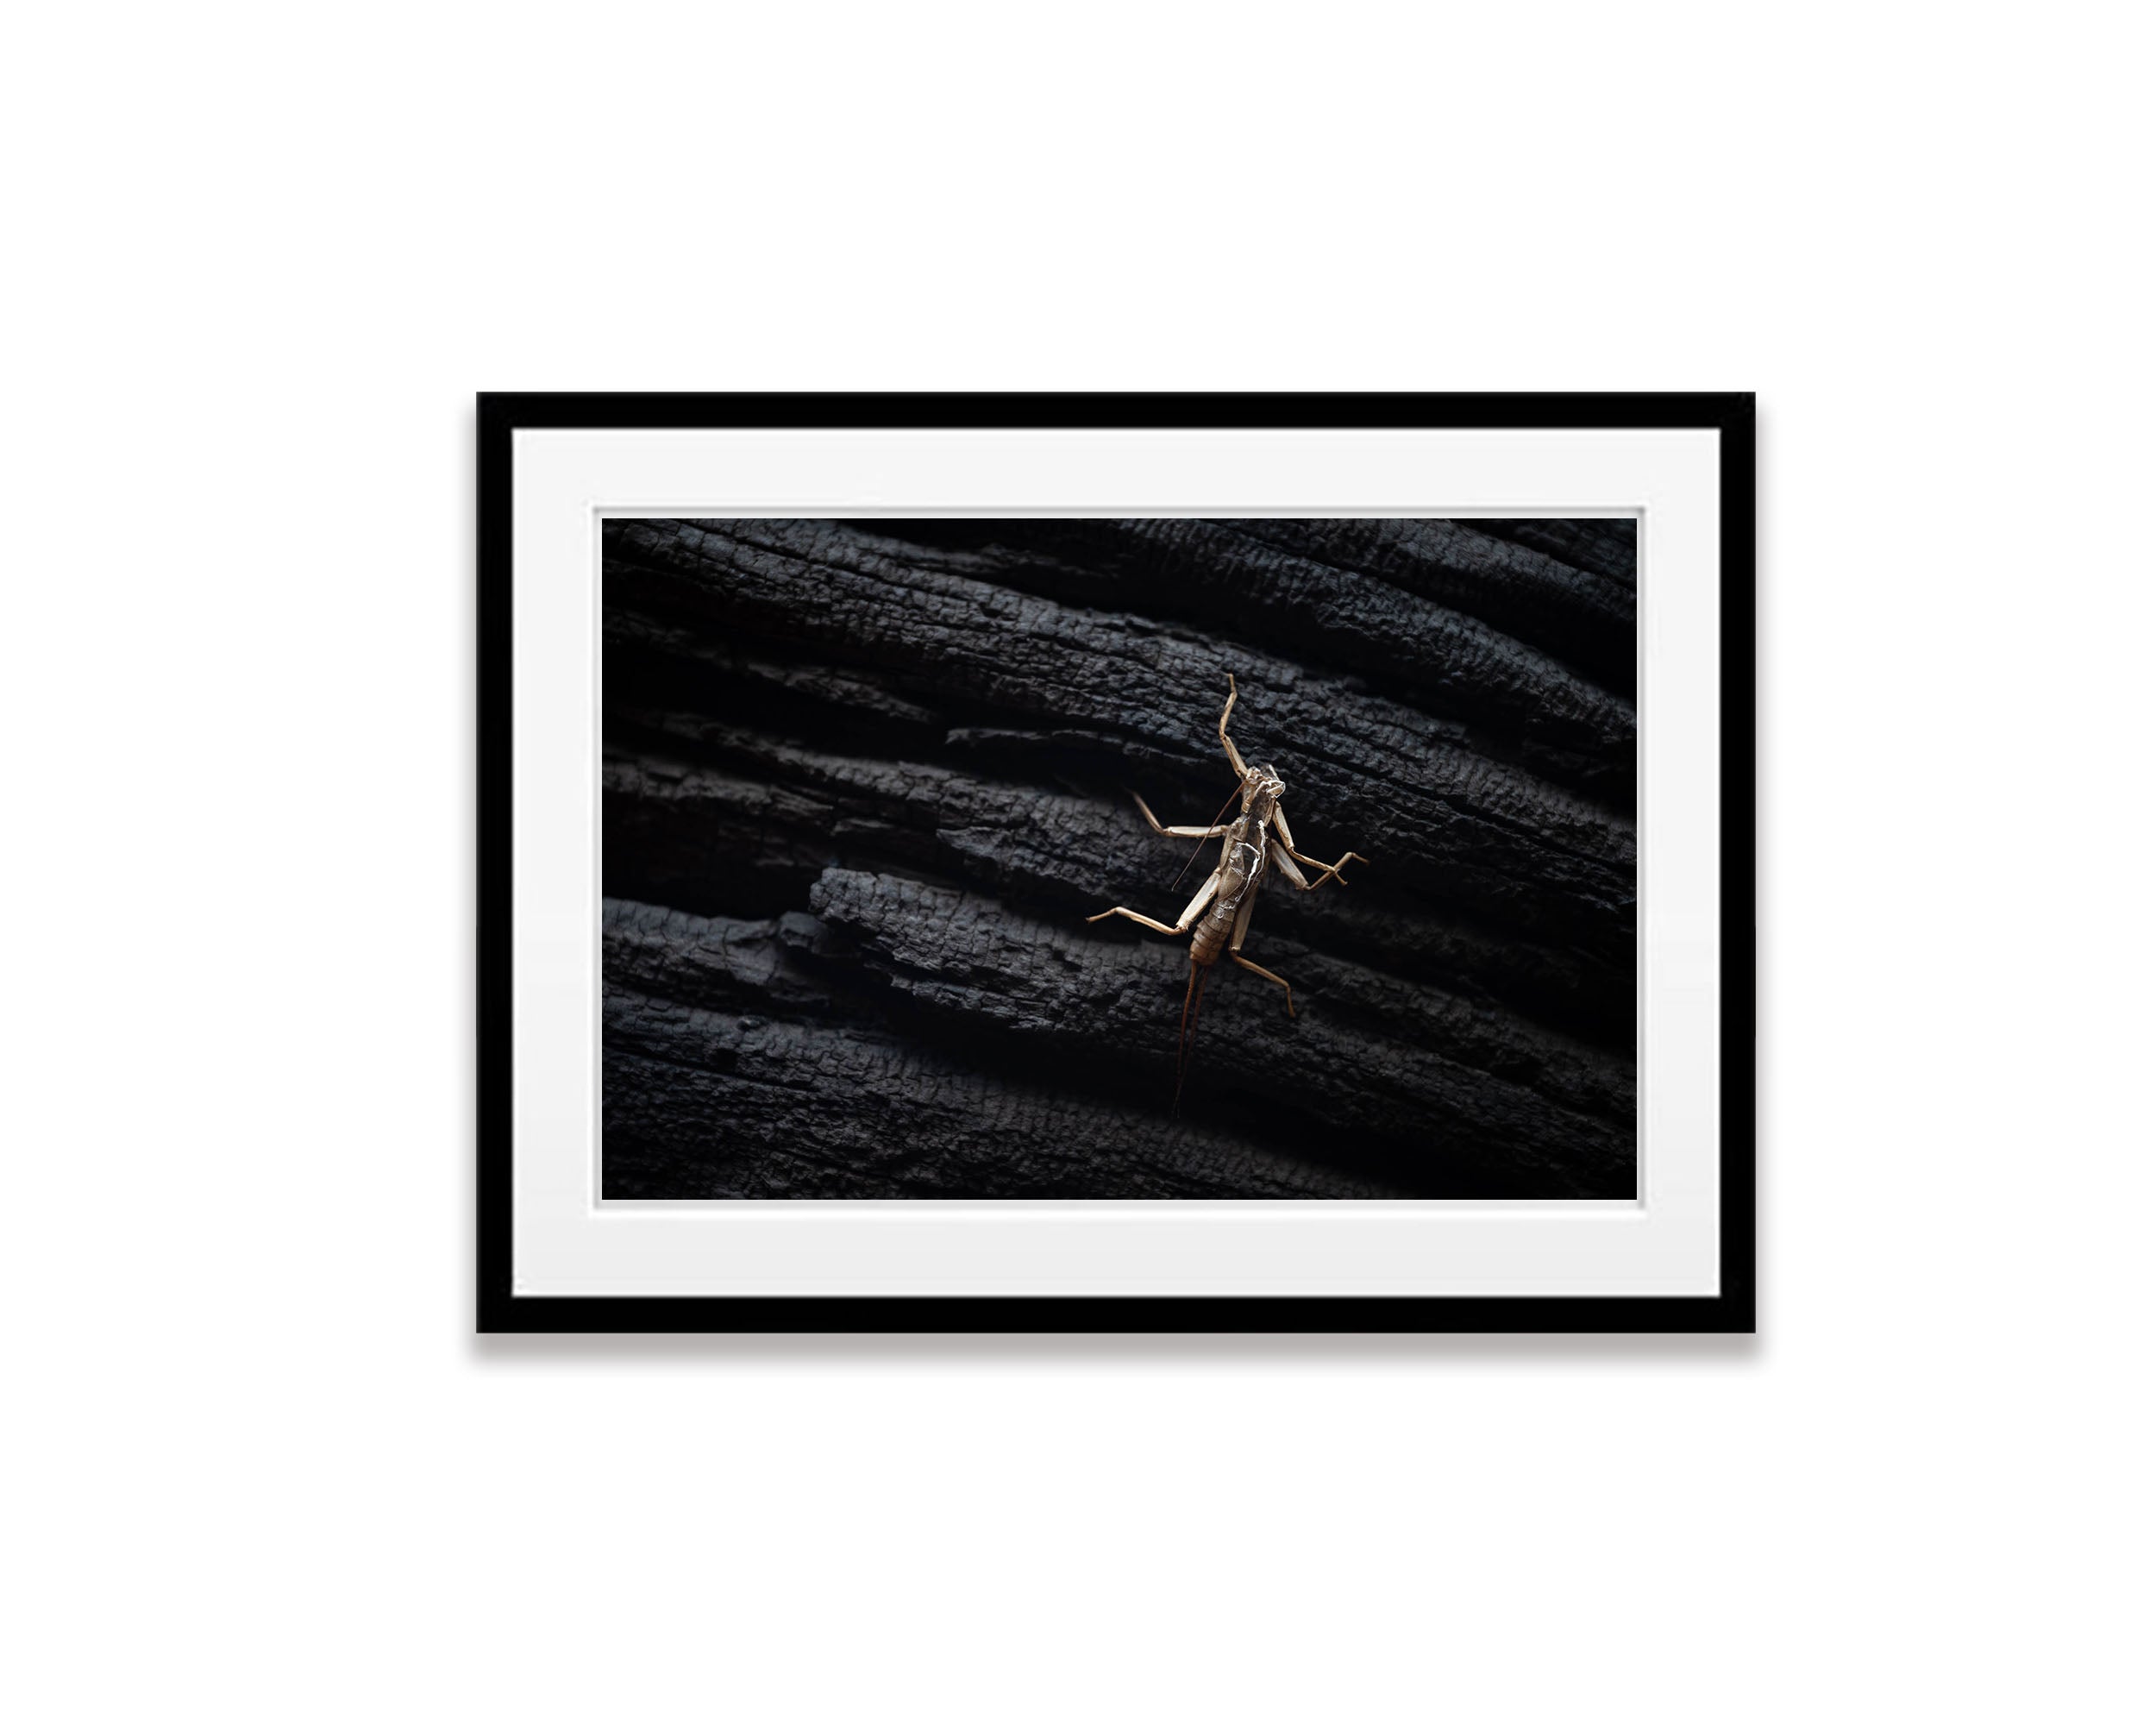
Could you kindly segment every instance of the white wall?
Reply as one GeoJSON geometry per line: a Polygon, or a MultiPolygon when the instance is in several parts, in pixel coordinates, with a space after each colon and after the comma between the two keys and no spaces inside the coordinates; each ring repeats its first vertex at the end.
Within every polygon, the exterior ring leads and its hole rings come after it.
{"type": "Polygon", "coordinates": [[[9,1044],[6,1710],[27,1719],[1037,1720],[2123,1718],[2147,1703],[2148,1044],[2146,819],[2150,573],[2145,54],[2112,9],[1495,7],[1413,19],[1338,7],[817,9],[617,8],[47,9],[10,25],[6,398],[9,1044]],[[1748,388],[1762,391],[1764,1337],[1755,1346],[1572,1341],[477,1345],[468,1335],[471,392],[481,387],[1748,388]]]}

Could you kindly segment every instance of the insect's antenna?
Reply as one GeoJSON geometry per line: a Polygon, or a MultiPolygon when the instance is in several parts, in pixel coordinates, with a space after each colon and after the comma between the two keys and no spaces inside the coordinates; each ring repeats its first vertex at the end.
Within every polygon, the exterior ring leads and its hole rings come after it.
{"type": "MultiPolygon", "coordinates": [[[[1184,876],[1207,840],[1200,838],[1168,890],[1173,892],[1184,876]]],[[[1206,823],[1208,827],[1219,825],[1220,819],[1240,794],[1242,787],[1238,786],[1223,804],[1213,820],[1206,823]]]]}
{"type": "Polygon", "coordinates": [[[1190,1050],[1194,1039],[1197,1011],[1201,1009],[1205,977],[1210,973],[1210,966],[1202,971],[1193,958],[1190,979],[1187,985],[1182,1025],[1179,1029],[1177,1074],[1174,1114],[1179,1117],[1181,1095],[1190,1050]],[[1192,998],[1194,986],[1195,1000],[1192,998]]]}

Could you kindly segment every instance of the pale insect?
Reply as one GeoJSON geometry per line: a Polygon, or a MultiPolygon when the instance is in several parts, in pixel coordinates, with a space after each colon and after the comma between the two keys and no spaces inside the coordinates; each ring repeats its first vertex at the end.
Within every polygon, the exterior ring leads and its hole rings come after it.
{"type": "Polygon", "coordinates": [[[1164,934],[1179,935],[1193,930],[1190,969],[1178,1043],[1177,1106],[1191,1038],[1203,996],[1203,979],[1224,952],[1238,964],[1283,988],[1290,1017],[1294,1015],[1292,987],[1286,980],[1243,956],[1242,949],[1258,892],[1270,869],[1276,868],[1298,890],[1310,891],[1329,880],[1338,880],[1347,862],[1369,860],[1351,850],[1329,866],[1296,850],[1281,804],[1286,787],[1271,765],[1246,766],[1228,733],[1228,720],[1238,696],[1232,674],[1229,675],[1231,692],[1219,723],[1219,737],[1240,783],[1228,801],[1242,800],[1237,818],[1207,826],[1162,825],[1136,792],[1131,794],[1153,831],[1166,836],[1224,840],[1219,862],[1172,926],[1119,905],[1087,919],[1091,922],[1120,915],[1164,934]],[[1297,863],[1308,864],[1318,872],[1315,881],[1305,878],[1297,863]]]}

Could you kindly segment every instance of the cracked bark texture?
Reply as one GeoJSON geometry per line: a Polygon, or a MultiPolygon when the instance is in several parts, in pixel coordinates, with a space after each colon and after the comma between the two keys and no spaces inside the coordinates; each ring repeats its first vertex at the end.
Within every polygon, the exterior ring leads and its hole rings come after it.
{"type": "Polygon", "coordinates": [[[610,520],[604,528],[604,1186],[610,1198],[1619,1197],[1634,1190],[1634,533],[1630,521],[610,520]],[[1188,942],[1086,916],[1118,903],[1172,922],[1218,848],[1174,881],[1192,846],[1151,833],[1125,791],[1138,790],[1164,821],[1206,825],[1233,785],[1214,730],[1232,671],[1241,691],[1232,730],[1246,759],[1278,768],[1300,849],[1330,859],[1351,847],[1372,861],[1310,894],[1269,880],[1244,950],[1295,985],[1296,1018],[1271,984],[1224,963],[1209,980],[1180,1117],[1169,1109],[1188,942]]]}

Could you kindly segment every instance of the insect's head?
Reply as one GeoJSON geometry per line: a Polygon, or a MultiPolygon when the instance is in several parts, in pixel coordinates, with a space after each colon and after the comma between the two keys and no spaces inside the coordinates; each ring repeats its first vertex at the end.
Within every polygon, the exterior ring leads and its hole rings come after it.
{"type": "Polygon", "coordinates": [[[1245,772],[1243,790],[1243,806],[1246,810],[1260,797],[1275,802],[1284,794],[1285,786],[1271,764],[1258,764],[1249,768],[1245,772]]]}

